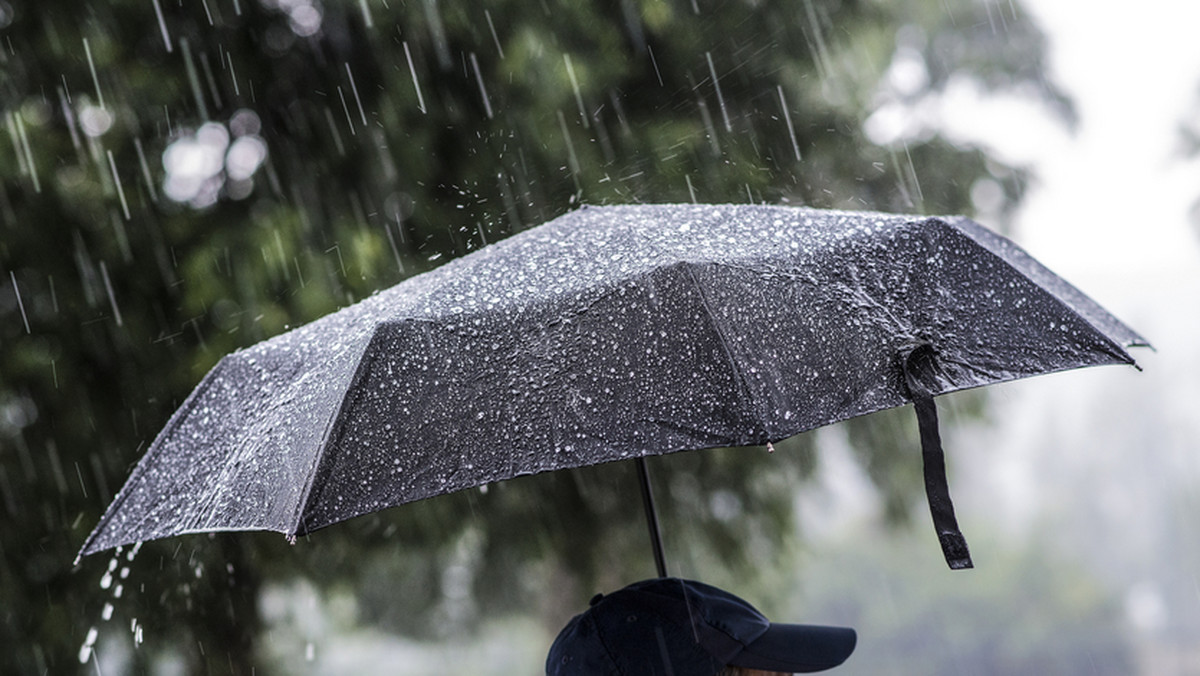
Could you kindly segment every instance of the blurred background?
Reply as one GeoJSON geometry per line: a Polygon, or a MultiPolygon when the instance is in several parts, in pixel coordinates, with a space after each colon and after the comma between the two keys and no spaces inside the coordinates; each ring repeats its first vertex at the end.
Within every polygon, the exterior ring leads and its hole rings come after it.
{"type": "Polygon", "coordinates": [[[769,454],[760,449],[721,449],[652,460],[671,572],[730,588],[780,619],[856,626],[861,641],[842,674],[1200,674],[1200,424],[1193,413],[1200,398],[1200,54],[1189,48],[1200,8],[1159,0],[1131,9],[1065,2],[817,0],[498,0],[481,4],[443,0],[0,0],[0,548],[0,673],[301,674],[538,674],[552,636],[593,595],[654,574],[631,468],[621,464],[526,478],[390,510],[325,529],[291,547],[274,532],[182,536],[72,562],[83,541],[169,415],[220,357],[582,205],[642,202],[760,202],[925,214],[965,213],[1013,238],[1147,337],[1158,350],[1136,353],[1143,370],[1113,367],[1043,377],[940,399],[953,495],[978,568],[949,572],[927,520],[912,411],[890,411],[798,436],[769,454]]]}

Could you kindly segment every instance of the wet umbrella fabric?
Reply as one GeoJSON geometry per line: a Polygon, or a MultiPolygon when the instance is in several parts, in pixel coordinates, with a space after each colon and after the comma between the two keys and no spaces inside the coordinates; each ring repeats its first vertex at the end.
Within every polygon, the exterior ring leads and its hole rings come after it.
{"type": "Polygon", "coordinates": [[[1004,238],[965,218],[932,218],[766,206],[651,205],[583,208],[406,281],[327,317],[226,357],[209,373],[163,429],[84,545],[81,556],[123,544],[191,532],[255,529],[299,535],[364,513],[517,476],[690,449],[762,444],[841,420],[915,401],[920,418],[931,506],[944,514],[937,527],[952,566],[963,563],[946,494],[932,396],[1063,369],[1134,361],[1123,348],[1146,341],[1004,238]]]}

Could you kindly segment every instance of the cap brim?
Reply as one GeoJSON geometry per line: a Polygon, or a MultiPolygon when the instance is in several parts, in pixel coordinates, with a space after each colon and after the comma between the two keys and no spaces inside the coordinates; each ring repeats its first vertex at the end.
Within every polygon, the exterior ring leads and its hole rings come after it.
{"type": "Polygon", "coordinates": [[[767,631],[729,661],[728,665],[771,671],[798,673],[817,672],[835,667],[843,663],[855,649],[857,639],[855,630],[849,628],[811,625],[781,624],[772,623],[767,631]]]}

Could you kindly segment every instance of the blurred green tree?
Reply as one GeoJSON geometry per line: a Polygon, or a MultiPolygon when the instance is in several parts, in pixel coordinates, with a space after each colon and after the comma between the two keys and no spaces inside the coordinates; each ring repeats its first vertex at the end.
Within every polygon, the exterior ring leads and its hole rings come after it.
{"type": "MultiPolygon", "coordinates": [[[[1054,106],[1069,110],[1041,71],[1042,36],[1006,2],[887,3],[867,0],[712,2],[708,0],[499,0],[489,3],[266,0],[144,1],[12,3],[0,0],[0,285],[0,502],[11,525],[0,532],[0,641],[15,648],[0,656],[0,672],[91,671],[77,657],[91,629],[118,636],[100,608],[117,596],[135,622],[131,669],[143,670],[165,655],[192,673],[248,673],[255,662],[259,584],[296,575],[358,591],[367,621],[417,636],[449,631],[424,612],[445,600],[443,570],[467,549],[475,612],[458,623],[544,593],[545,579],[559,590],[538,611],[558,621],[597,585],[613,586],[651,568],[626,467],[605,467],[519,481],[367,517],[321,534],[319,545],[285,548],[276,536],[196,536],[148,544],[131,564],[128,551],[112,561],[117,581],[98,591],[102,556],[71,567],[74,553],[150,440],[202,375],[223,355],[353,302],[376,290],[585,203],[656,201],[757,201],[931,213],[972,213],[971,190],[981,180],[1000,186],[1006,209],[1019,199],[1026,174],[922,128],[881,141],[864,132],[866,120],[884,103],[904,106],[938,94],[952,75],[976,78],[989,87],[1032,85],[1054,106]],[[918,67],[917,84],[895,85],[898,56],[918,67]]],[[[794,529],[792,493],[817,462],[807,436],[772,457],[746,450],[684,455],[655,464],[668,536],[688,566],[749,567],[749,562],[786,555],[783,536],[794,529]]],[[[859,449],[877,480],[916,457],[899,451],[911,441],[879,433],[859,449]]],[[[890,495],[918,489],[917,483],[879,482],[890,495]]]]}

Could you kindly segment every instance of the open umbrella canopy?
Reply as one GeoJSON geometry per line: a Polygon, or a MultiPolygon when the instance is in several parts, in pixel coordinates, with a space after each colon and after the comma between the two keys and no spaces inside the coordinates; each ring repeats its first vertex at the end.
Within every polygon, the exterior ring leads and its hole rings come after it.
{"type": "Polygon", "coordinates": [[[399,284],[339,312],[224,358],[205,378],[159,434],[84,546],[81,555],[123,544],[191,532],[263,528],[295,536],[374,510],[522,475],[684,450],[766,443],[844,419],[962,389],[1082,366],[1134,362],[1123,348],[1146,341],[1009,241],[965,218],[933,218],[767,206],[651,205],[583,208],[399,284]]]}

